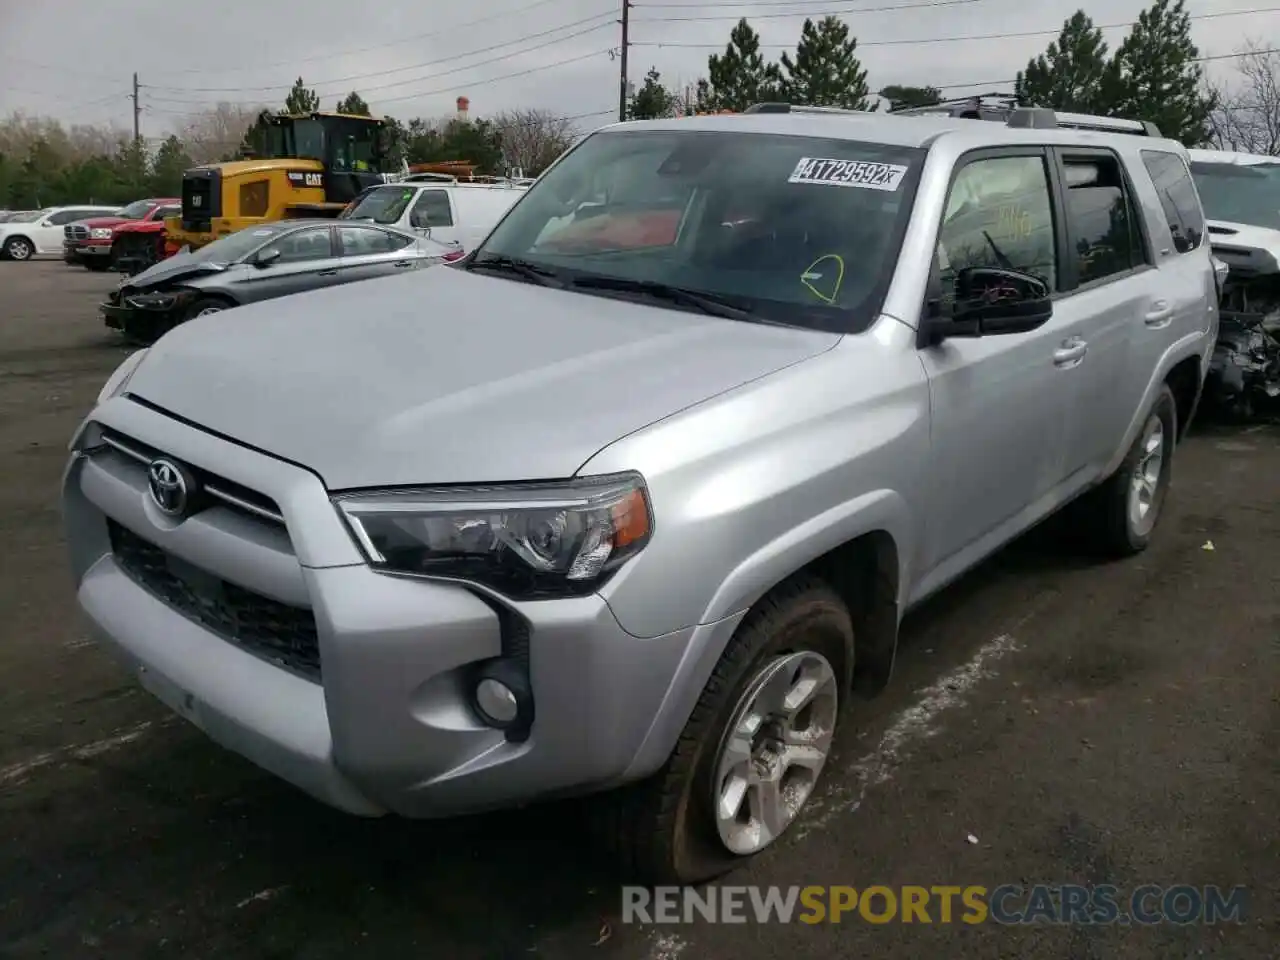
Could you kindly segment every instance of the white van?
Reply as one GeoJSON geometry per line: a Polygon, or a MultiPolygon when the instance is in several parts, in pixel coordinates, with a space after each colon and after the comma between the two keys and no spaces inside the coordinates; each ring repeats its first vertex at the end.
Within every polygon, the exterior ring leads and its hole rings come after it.
{"type": "Polygon", "coordinates": [[[466,252],[479,244],[513,204],[526,192],[527,184],[512,180],[470,181],[434,174],[412,174],[397,182],[369,187],[343,211],[341,218],[362,219],[430,236],[437,241],[459,245],[466,252]]]}

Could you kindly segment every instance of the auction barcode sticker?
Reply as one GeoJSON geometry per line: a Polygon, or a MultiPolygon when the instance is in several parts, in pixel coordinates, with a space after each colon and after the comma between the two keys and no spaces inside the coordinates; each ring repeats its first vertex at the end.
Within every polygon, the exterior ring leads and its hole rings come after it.
{"type": "Polygon", "coordinates": [[[905,165],[890,164],[878,162],[802,157],[786,182],[793,183],[812,183],[888,191],[897,191],[908,169],[905,165]]]}

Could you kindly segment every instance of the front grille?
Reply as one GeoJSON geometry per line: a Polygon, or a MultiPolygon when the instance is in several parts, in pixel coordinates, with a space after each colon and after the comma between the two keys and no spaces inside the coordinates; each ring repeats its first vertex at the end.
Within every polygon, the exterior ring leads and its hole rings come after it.
{"type": "MultiPolygon", "coordinates": [[[[191,465],[186,465],[196,475],[202,500],[214,500],[222,505],[281,525],[285,522],[279,507],[274,500],[243,485],[191,465]]],[[[155,459],[168,456],[155,448],[114,431],[103,429],[101,437],[102,444],[121,455],[147,467],[155,459]]],[[[126,287],[113,292],[108,301],[117,306],[133,293],[132,288],[126,287]]]]}
{"type": "Polygon", "coordinates": [[[316,682],[322,679],[316,623],[312,612],[276,601],[197,569],[116,523],[108,519],[111,546],[117,564],[135,582],[176,611],[245,650],[316,682]]]}
{"type": "Polygon", "coordinates": [[[65,228],[64,235],[70,239],[77,241],[87,240],[89,237],[89,229],[81,225],[70,225],[65,228]]]}

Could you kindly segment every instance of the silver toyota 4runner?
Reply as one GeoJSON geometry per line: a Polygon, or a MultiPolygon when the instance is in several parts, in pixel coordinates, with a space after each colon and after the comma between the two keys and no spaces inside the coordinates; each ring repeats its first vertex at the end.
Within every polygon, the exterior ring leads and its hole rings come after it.
{"type": "Polygon", "coordinates": [[[216,740],[330,805],[355,814],[436,817],[590,792],[626,862],[649,880],[690,881],[719,874],[769,845],[796,820],[819,780],[851,691],[874,693],[888,681],[902,614],[1033,524],[1068,504],[1107,552],[1128,555],[1146,547],[1169,489],[1174,452],[1197,404],[1216,332],[1215,276],[1184,148],[1160,137],[1060,128],[1046,111],[1015,111],[1005,122],[796,110],[610,125],[564,154],[460,265],[251,305],[179,327],[119,366],[74,439],[63,490],[78,600],[101,638],[155,696],[216,740]]]}

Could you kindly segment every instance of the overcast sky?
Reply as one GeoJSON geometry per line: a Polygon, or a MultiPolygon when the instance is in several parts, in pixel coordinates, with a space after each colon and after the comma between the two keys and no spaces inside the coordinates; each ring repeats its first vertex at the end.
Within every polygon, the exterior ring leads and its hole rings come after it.
{"type": "MultiPolygon", "coordinates": [[[[473,117],[513,108],[540,108],[580,119],[581,126],[607,122],[618,106],[619,64],[610,54],[618,49],[620,0],[468,0],[464,2],[389,0],[353,4],[348,0],[219,0],[211,5],[172,0],[0,0],[0,117],[17,110],[60,117],[65,122],[131,124],[129,88],[134,69],[142,81],[143,133],[151,138],[181,127],[185,113],[220,100],[277,106],[299,73],[330,109],[351,88],[360,91],[376,112],[404,118],[450,114],[458,95],[469,96],[473,117]]],[[[637,84],[653,65],[670,85],[691,83],[705,73],[707,55],[722,49],[735,20],[745,15],[758,30],[771,58],[794,45],[805,16],[841,15],[851,24],[873,89],[892,83],[934,84],[953,96],[1008,86],[1017,70],[1049,43],[1080,0],[783,0],[770,4],[725,0],[635,0],[631,15],[630,77],[637,84]],[[950,42],[947,37],[1006,36],[950,42]]],[[[1249,38],[1269,43],[1280,31],[1280,0],[1188,0],[1193,17],[1253,10],[1265,12],[1194,19],[1193,32],[1203,56],[1230,54],[1249,38]]],[[[1085,7],[1099,25],[1130,22],[1146,4],[1141,0],[1091,0],[1085,7]]],[[[1114,50],[1126,32],[1121,27],[1103,31],[1114,50]]],[[[1230,73],[1230,60],[1205,64],[1214,74],[1230,73]]]]}

